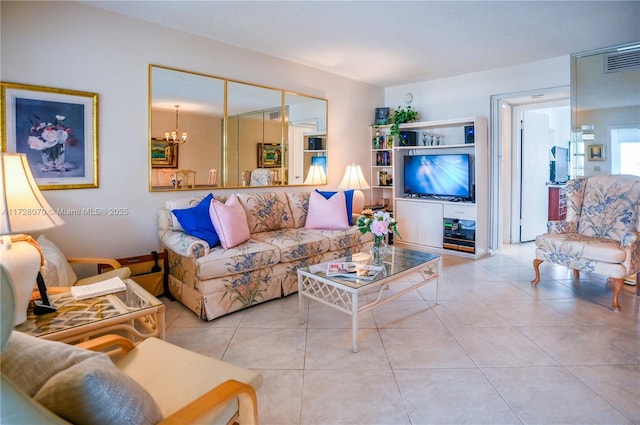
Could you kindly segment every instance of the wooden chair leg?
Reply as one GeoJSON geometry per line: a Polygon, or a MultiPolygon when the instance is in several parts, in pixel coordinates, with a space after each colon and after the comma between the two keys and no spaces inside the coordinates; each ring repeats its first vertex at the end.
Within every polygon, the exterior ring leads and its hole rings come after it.
{"type": "Polygon", "coordinates": [[[577,269],[575,269],[571,270],[573,271],[573,278],[575,279],[579,279],[580,277],[580,271],[577,269]]]}
{"type": "Polygon", "coordinates": [[[534,259],[533,262],[533,266],[535,274],[535,278],[531,282],[532,285],[536,285],[539,283],[540,279],[539,265],[544,261],[539,259],[534,259]]]}
{"type": "Polygon", "coordinates": [[[613,286],[612,308],[616,311],[620,311],[621,309],[619,302],[619,294],[621,293],[624,283],[624,278],[609,278],[613,286]]]}

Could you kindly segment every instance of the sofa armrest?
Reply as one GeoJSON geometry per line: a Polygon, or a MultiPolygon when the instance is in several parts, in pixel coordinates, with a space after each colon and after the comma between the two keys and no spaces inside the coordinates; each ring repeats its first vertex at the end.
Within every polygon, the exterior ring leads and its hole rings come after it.
{"type": "Polygon", "coordinates": [[[632,231],[633,232],[629,232],[625,233],[621,240],[621,247],[632,247],[636,244],[640,244],[640,232],[636,232],[632,231]]]}
{"type": "Polygon", "coordinates": [[[164,425],[194,423],[199,423],[206,415],[216,411],[236,399],[238,399],[239,407],[239,412],[237,419],[234,423],[238,423],[241,425],[250,425],[258,423],[258,414],[256,393],[254,389],[251,385],[231,379],[226,381],[204,394],[200,397],[169,416],[159,423],[159,425],[164,425]]]}
{"type": "Polygon", "coordinates": [[[112,334],[106,334],[93,339],[83,341],[75,345],[75,346],[89,350],[98,352],[102,352],[113,358],[125,355],[135,347],[135,344],[130,340],[120,335],[112,334]]]}
{"type": "Polygon", "coordinates": [[[547,221],[547,227],[548,233],[553,234],[576,233],[577,229],[577,223],[572,221],[566,221],[563,220],[559,221],[547,221]]]}
{"type": "Polygon", "coordinates": [[[209,244],[205,241],[196,237],[187,234],[181,231],[166,231],[160,233],[160,240],[165,247],[182,256],[187,257],[199,258],[208,254],[210,250],[209,244]]]}

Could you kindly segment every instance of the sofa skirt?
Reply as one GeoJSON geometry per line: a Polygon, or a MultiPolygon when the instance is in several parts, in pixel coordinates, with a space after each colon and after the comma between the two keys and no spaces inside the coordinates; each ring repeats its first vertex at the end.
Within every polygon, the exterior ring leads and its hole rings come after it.
{"type": "Polygon", "coordinates": [[[340,250],[326,253],[307,258],[247,272],[199,282],[195,287],[189,286],[173,276],[169,275],[168,280],[169,292],[179,301],[201,318],[209,321],[233,312],[273,299],[292,294],[297,292],[297,268],[303,267],[352,255],[362,251],[362,244],[340,250]]]}

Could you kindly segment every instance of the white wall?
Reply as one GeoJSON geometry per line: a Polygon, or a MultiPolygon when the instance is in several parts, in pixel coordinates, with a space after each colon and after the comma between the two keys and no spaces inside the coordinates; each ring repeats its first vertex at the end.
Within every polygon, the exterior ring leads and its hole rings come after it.
{"type": "Polygon", "coordinates": [[[459,118],[477,115],[489,118],[490,112],[490,96],[495,95],[562,86],[568,86],[570,82],[570,67],[569,56],[567,56],[508,67],[498,68],[486,71],[412,84],[390,87],[385,90],[385,97],[386,105],[392,108],[405,105],[402,99],[405,93],[409,92],[413,94],[412,107],[418,111],[420,121],[427,121],[459,118]]]}
{"type": "Polygon", "coordinates": [[[68,2],[1,2],[1,81],[99,93],[99,189],[45,190],[44,196],[54,208],[129,208],[128,216],[113,217],[65,216],[65,226],[47,231],[47,236],[59,245],[67,255],[126,257],[145,253],[160,248],[157,233],[157,211],[167,199],[188,195],[202,195],[208,192],[148,193],[148,64],[156,64],[285,89],[328,99],[328,158],[329,187],[336,187],[348,163],[369,164],[369,152],[356,146],[369,146],[368,128],[372,120],[374,108],[384,102],[383,89],[256,53],[127,18],[81,4],[68,2]]]}

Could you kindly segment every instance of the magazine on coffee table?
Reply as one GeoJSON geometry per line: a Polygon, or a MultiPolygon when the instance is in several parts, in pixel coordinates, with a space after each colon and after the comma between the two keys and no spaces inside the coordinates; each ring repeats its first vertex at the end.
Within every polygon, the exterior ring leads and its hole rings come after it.
{"type": "Polygon", "coordinates": [[[327,265],[326,277],[342,277],[358,279],[373,280],[384,267],[382,266],[376,266],[351,262],[332,262],[327,265]]]}

